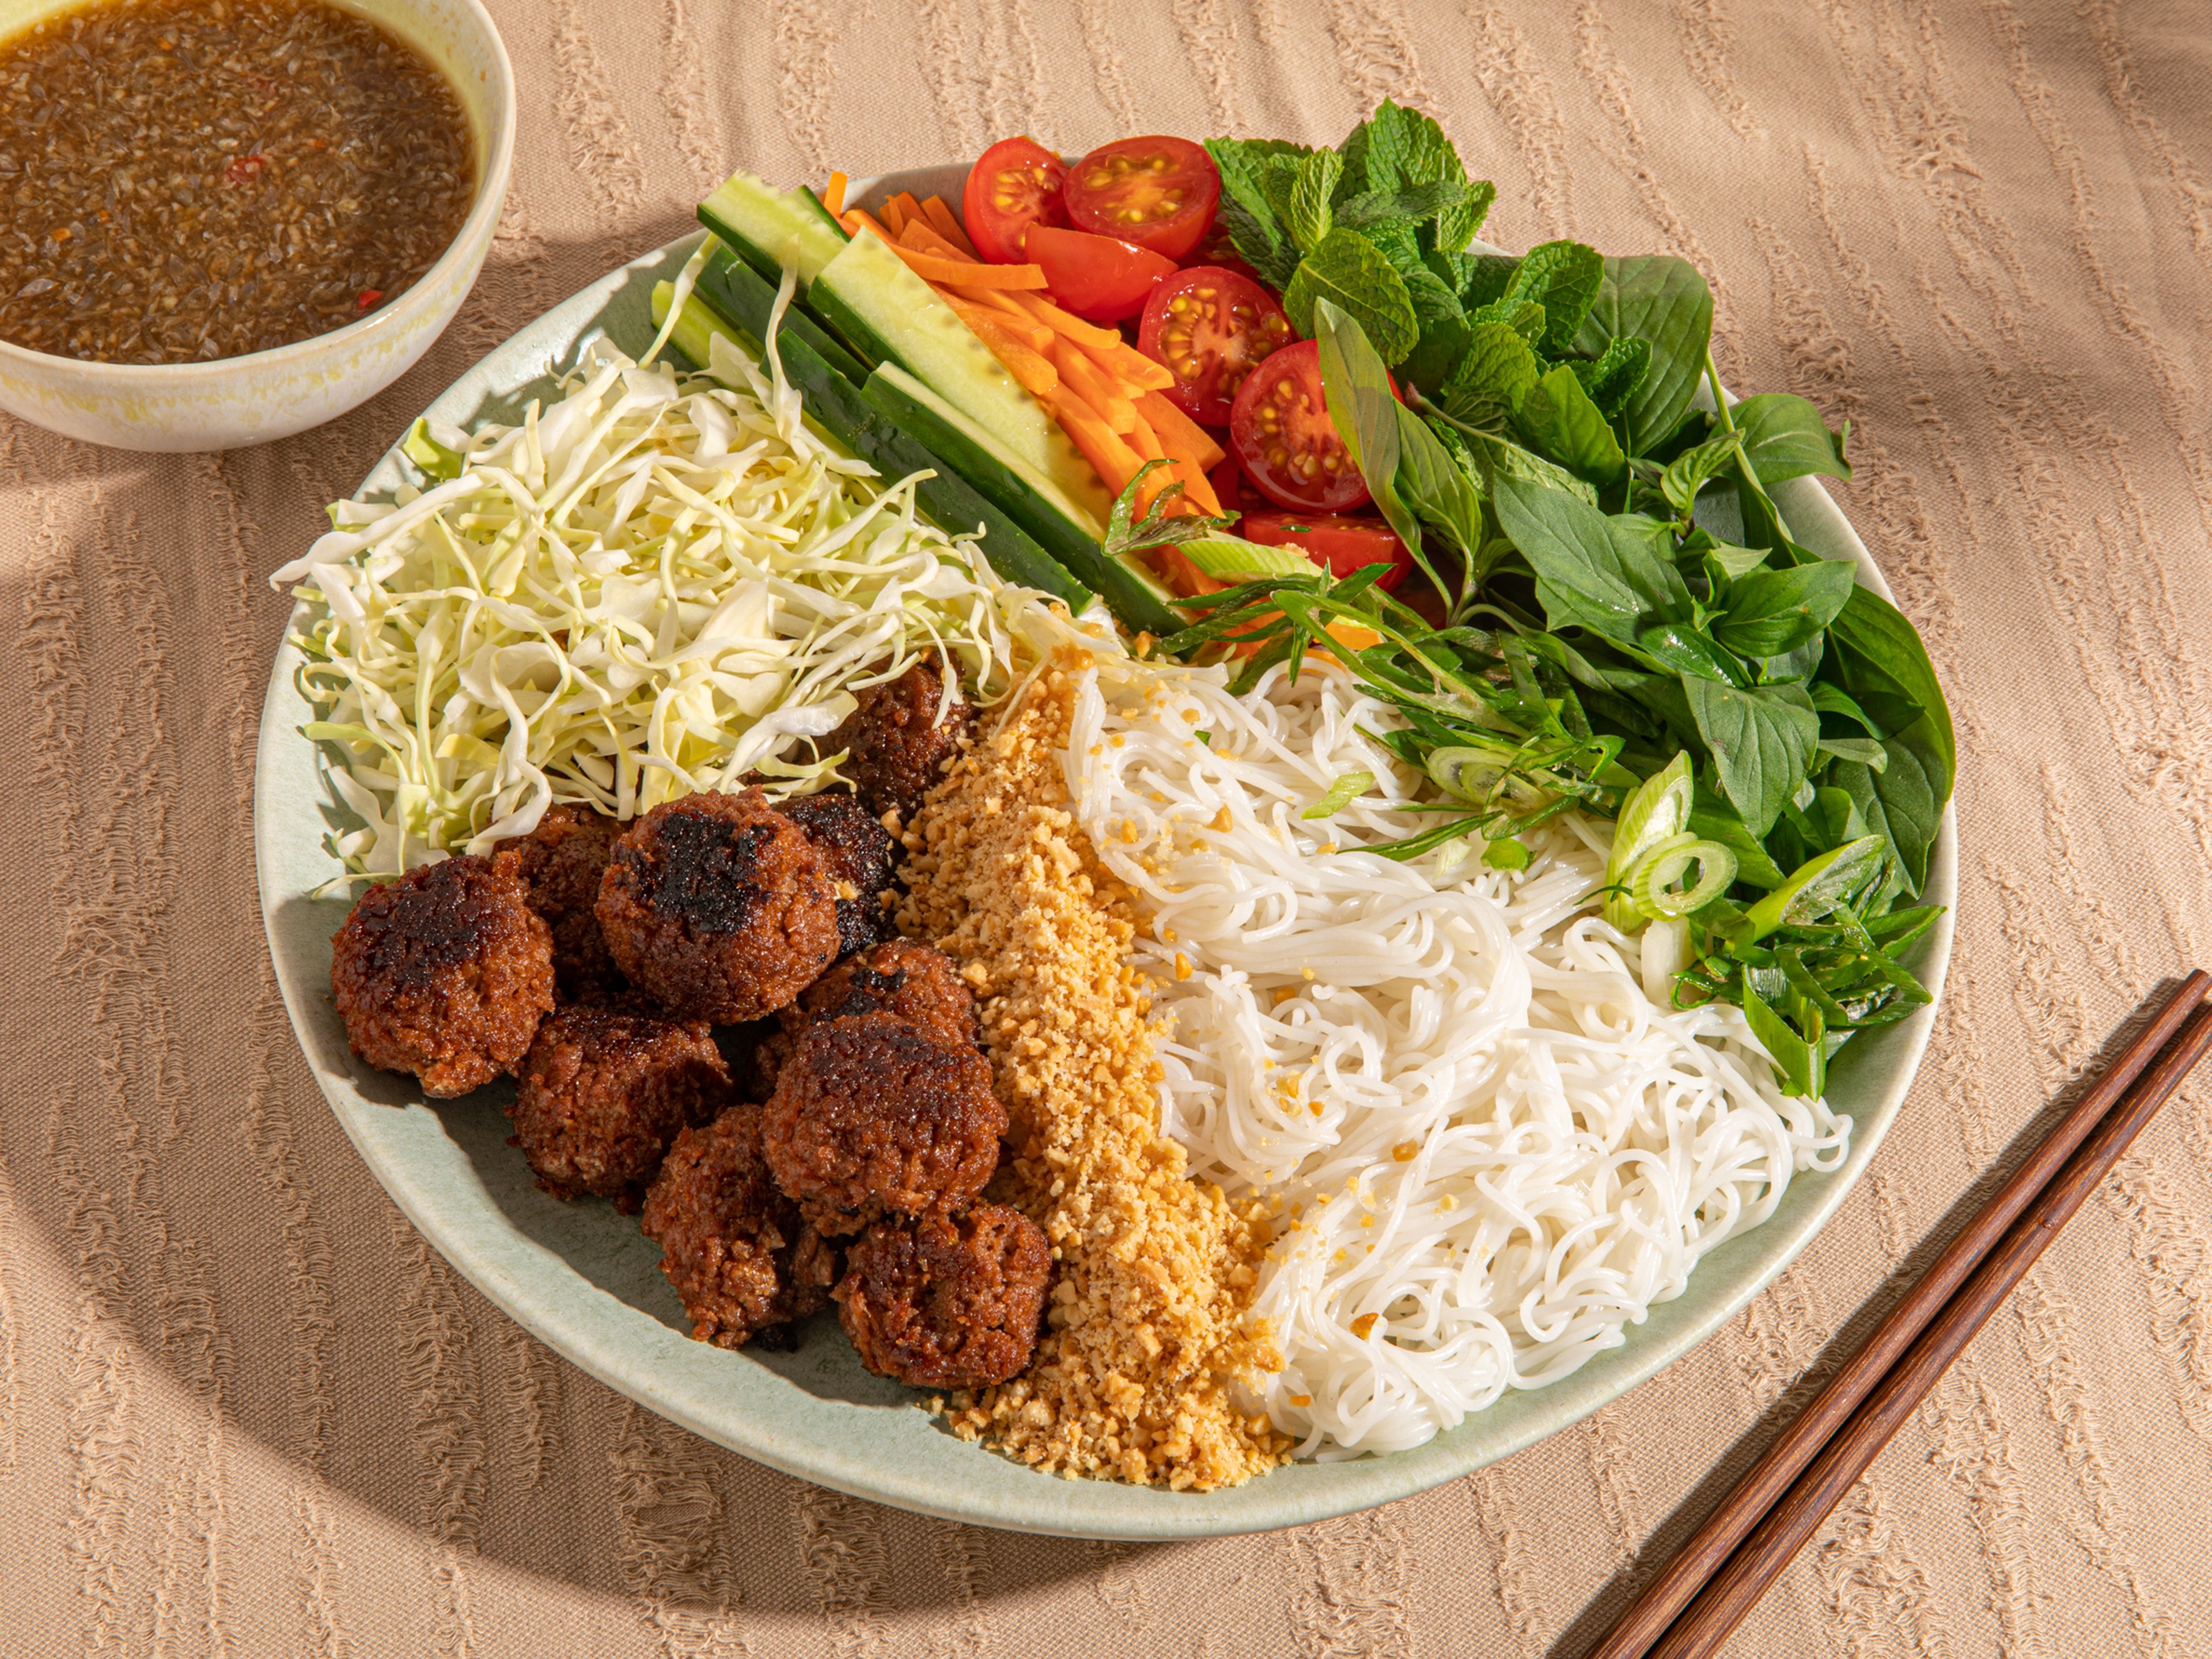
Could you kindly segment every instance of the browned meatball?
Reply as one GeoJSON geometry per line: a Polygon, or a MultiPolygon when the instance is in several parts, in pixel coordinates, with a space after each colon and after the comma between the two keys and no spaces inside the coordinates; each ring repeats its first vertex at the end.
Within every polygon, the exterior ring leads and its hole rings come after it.
{"type": "Polygon", "coordinates": [[[537,828],[528,836],[502,843],[494,854],[495,866],[520,880],[528,890],[532,905],[552,931],[554,964],[559,992],[570,999],[600,999],[620,991],[625,983],[610,956],[594,908],[611,846],[624,830],[620,821],[582,805],[556,805],[546,808],[537,828]]]}
{"type": "Polygon", "coordinates": [[[757,789],[736,795],[696,794],[664,804],[643,816],[614,845],[595,908],[617,968],[672,1014],[726,1024],[758,1018],[787,1005],[836,959],[838,950],[835,892],[823,860],[797,825],[769,806],[757,789]]]}
{"type": "Polygon", "coordinates": [[[957,1218],[878,1223],[848,1250],[848,1272],[834,1290],[842,1325],[868,1370],[921,1388],[975,1389],[1007,1381],[1027,1367],[1036,1345],[1052,1266],[1048,1246],[1042,1231],[1018,1210],[986,1204],[957,1218]]]}
{"type": "Polygon", "coordinates": [[[975,1045],[981,1038],[974,998],[952,961],[935,949],[903,939],[892,939],[841,961],[778,1016],[787,1033],[795,1035],[818,1022],[888,1012],[949,1043],[975,1045]]]}
{"type": "Polygon", "coordinates": [[[511,1115],[520,1144],[542,1188],[564,1200],[588,1194],[614,1199],[618,1208],[633,1210],[676,1136],[685,1126],[707,1122],[736,1099],[727,1066],[705,1021],[676,1021],[632,1007],[572,1003],[544,1018],[520,1069],[511,1115]]]}
{"type": "Polygon", "coordinates": [[[779,810],[799,826],[828,866],[837,895],[837,920],[842,954],[866,948],[884,935],[886,919],[881,897],[891,886],[894,841],[889,833],[853,793],[829,792],[784,802],[779,810]]]}
{"type": "Polygon", "coordinates": [[[930,787],[938,781],[943,763],[953,754],[973,713],[955,689],[945,719],[939,720],[944,684],[934,664],[916,663],[896,679],[857,691],[858,709],[819,744],[823,754],[849,751],[840,770],[854,782],[867,804],[878,813],[892,810],[909,817],[930,787]]]}
{"type": "Polygon", "coordinates": [[[781,1071],[763,1117],[763,1153],[779,1184],[824,1236],[856,1232],[885,1210],[915,1216],[951,1212],[963,1207],[981,1191],[995,1168],[1007,1114],[992,1092],[990,1066],[973,1048],[948,1045],[892,1014],[875,1013],[813,1025],[801,1036],[781,1071]]]}
{"type": "Polygon", "coordinates": [[[686,1128],[678,1135],[646,1199],[641,1220],[644,1232],[664,1247],[662,1267],[694,1322],[694,1337],[728,1348],[738,1347],[765,1328],[806,1316],[823,1306],[836,1273],[836,1250],[799,1219],[796,1206],[777,1190],[759,1154],[759,1108],[740,1104],[726,1110],[709,1125],[686,1128]]]}
{"type": "Polygon", "coordinates": [[[354,1052],[374,1066],[416,1074],[430,1097],[465,1095],[511,1069],[525,1056],[542,1016],[554,1006],[550,931],[530,907],[523,884],[480,857],[459,856],[414,870],[365,891],[333,939],[331,990],[354,1052]]]}

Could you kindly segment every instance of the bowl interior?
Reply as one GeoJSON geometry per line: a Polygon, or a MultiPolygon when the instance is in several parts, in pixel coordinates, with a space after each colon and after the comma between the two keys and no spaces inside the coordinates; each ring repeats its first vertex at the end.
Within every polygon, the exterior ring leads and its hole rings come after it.
{"type": "MultiPolygon", "coordinates": [[[[1199,1496],[1047,1478],[952,1437],[915,1405],[920,1396],[865,1373],[828,1315],[806,1329],[793,1352],[723,1352],[688,1340],[680,1309],[637,1224],[600,1201],[564,1205],[538,1192],[507,1135],[498,1090],[451,1102],[426,1103],[410,1080],[372,1072],[352,1059],[329,994],[330,936],[347,913],[346,897],[318,896],[337,869],[323,841],[339,819],[315,749],[299,732],[310,713],[292,682],[300,658],[288,644],[275,662],[259,732],[255,833],[264,912],[280,981],[301,1042],[335,1113],[394,1200],[439,1249],[492,1300],[550,1346],[617,1389],[713,1440],[793,1474],[880,1502],[985,1526],[1080,1536],[1160,1539],[1270,1530],[1357,1510],[1435,1486],[1566,1427],[1656,1372],[1736,1313],[1804,1247],[1865,1168],[1904,1099],[1933,1024],[1934,1007],[1846,1049],[1832,1073],[1831,1103],[1856,1120],[1850,1159],[1834,1174],[1796,1176],[1769,1222],[1708,1255],[1680,1298],[1657,1307],[1623,1344],[1549,1389],[1514,1394],[1419,1449],[1388,1456],[1289,1467],[1236,1490],[1199,1496]]],[[[674,275],[698,240],[691,236],[611,273],[518,333],[459,380],[428,411],[443,421],[511,420],[591,338],[604,335],[634,354],[651,340],[650,287],[674,275]]],[[[1887,589],[1849,525],[1817,484],[1805,479],[1777,492],[1803,544],[1829,557],[1854,559],[1867,586],[1887,589]]],[[[963,169],[951,167],[860,182],[852,200],[956,187],[963,169]]],[[[1949,905],[1955,880],[1955,830],[1948,813],[1932,860],[1928,899],[1949,905]]],[[[1940,988],[1952,941],[1948,913],[1924,939],[1916,968],[1940,988]]],[[[405,474],[395,452],[366,481],[369,491],[391,490],[405,474]]]]}

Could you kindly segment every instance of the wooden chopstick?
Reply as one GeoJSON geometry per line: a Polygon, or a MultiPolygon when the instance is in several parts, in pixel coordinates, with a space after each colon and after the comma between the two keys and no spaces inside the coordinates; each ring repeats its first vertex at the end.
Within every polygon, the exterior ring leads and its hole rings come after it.
{"type": "MultiPolygon", "coordinates": [[[[2125,1094],[2130,1110],[2112,1120],[2116,1127],[2137,1109],[2147,1119],[2202,1053],[2212,1014],[2201,1007],[2212,975],[2195,969],[2163,1000],[2146,1003],[2149,1016],[2107,1070],[2052,1128],[1795,1419],[1791,1420],[1586,1659],[1636,1659],[1662,1652],[1674,1659],[1711,1650],[1675,1646],[1672,1626],[1695,1600],[1705,1608],[1697,1628],[1705,1629],[1728,1607],[1735,1609],[1711,1643],[1717,1646],[1797,1547],[1793,1543],[1738,1606],[1720,1597],[1738,1594],[1753,1581],[1746,1574],[1729,1573],[1735,1591],[1719,1591],[1720,1577],[1746,1540],[1796,1487],[1793,1486],[1896,1366],[2033,1204],[2039,1218],[2049,1212],[2041,1200],[2063,1170],[2125,1094]],[[2195,1047],[2175,1071],[2187,1045],[2172,1038],[2187,1024],[2195,1047]],[[2156,1057],[2159,1065],[2140,1090],[2132,1087],[2156,1057]]],[[[1806,1525],[1808,1533],[1850,1485],[1847,1479],[1806,1525]]],[[[1986,1316],[1986,1310],[1956,1340],[1960,1346],[1986,1316]]],[[[1889,1436],[1886,1433],[1865,1452],[1868,1462],[1889,1436]]]]}
{"type": "Polygon", "coordinates": [[[1843,1425],[1655,1645],[1650,1659],[1706,1659],[1717,1650],[2020,1281],[2029,1267],[2212,1044],[2212,1008],[2199,1007],[2119,1105],[2096,1127],[2028,1212],[2016,1222],[1847,1423],[1843,1425]]]}

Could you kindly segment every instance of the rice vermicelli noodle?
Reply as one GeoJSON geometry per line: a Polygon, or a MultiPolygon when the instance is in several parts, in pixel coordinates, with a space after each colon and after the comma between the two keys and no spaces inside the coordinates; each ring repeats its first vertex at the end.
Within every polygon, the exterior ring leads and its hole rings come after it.
{"type": "Polygon", "coordinates": [[[1136,953],[1158,985],[1164,1126],[1232,1199],[1267,1195],[1283,1206],[1254,1305],[1281,1351],[1282,1370],[1248,1379],[1255,1401],[1308,1456],[1336,1457],[1414,1447],[1514,1389],[1553,1382],[1624,1338],[1652,1305],[1680,1295],[1703,1254],[1771,1215],[1795,1170],[1835,1168],[1847,1153],[1850,1125],[1820,1102],[1784,1097],[1738,1008],[1661,1006],[1643,989],[1638,945],[1595,915],[1613,826],[1570,812],[1528,834],[1525,869],[1492,869],[1463,841],[1406,864],[1369,851],[1431,821],[1407,811],[1423,781],[1366,734],[1395,720],[1334,664],[1311,658],[1294,686],[1277,667],[1249,696],[1229,696],[1225,670],[1164,667],[1098,652],[1077,706],[1066,764],[1078,817],[1108,869],[1137,893],[1150,921],[1136,953]],[[1342,777],[1361,771],[1375,781],[1325,819],[1301,817],[1342,777]]]}

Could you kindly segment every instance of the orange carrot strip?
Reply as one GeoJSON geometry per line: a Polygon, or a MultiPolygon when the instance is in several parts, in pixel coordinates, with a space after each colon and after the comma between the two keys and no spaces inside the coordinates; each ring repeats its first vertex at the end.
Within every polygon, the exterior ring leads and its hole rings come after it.
{"type": "MultiPolygon", "coordinates": [[[[1131,426],[1122,435],[1141,460],[1173,459],[1165,453],[1156,432],[1140,417],[1132,419],[1131,426]]],[[[1162,475],[1156,472],[1152,477],[1153,480],[1162,480],[1162,475]]]]}
{"type": "Polygon", "coordinates": [[[1094,465],[1110,490],[1118,495],[1136,474],[1141,464],[1135,453],[1109,428],[1105,421],[1064,387],[1049,404],[1055,417],[1080,453],[1094,465]]]}
{"type": "Polygon", "coordinates": [[[1001,327],[990,311],[950,295],[941,295],[1022,386],[1038,398],[1050,398],[1060,387],[1060,377],[1054,364],[1001,327]]]}
{"type": "Polygon", "coordinates": [[[1103,349],[1092,348],[1092,354],[1110,374],[1134,392],[1139,390],[1161,391],[1174,384],[1172,374],[1163,365],[1158,364],[1117,337],[1111,346],[1103,349]]]}
{"type": "Polygon", "coordinates": [[[902,244],[896,237],[885,238],[913,271],[929,282],[1010,289],[1027,289],[1044,287],[1045,280],[1041,267],[1034,264],[998,265],[945,258],[918,252],[902,244]]]}
{"type": "Polygon", "coordinates": [[[1117,332],[1085,321],[1063,310],[1041,295],[1024,294],[1019,301],[1042,322],[1064,336],[1096,351],[1109,352],[1124,344],[1117,332]]]}
{"type": "Polygon", "coordinates": [[[924,218],[920,204],[910,191],[902,191],[885,204],[887,207],[896,203],[902,225],[924,218]]]}
{"type": "Polygon", "coordinates": [[[1054,359],[1064,380],[1115,433],[1126,435],[1140,423],[1135,407],[1087,352],[1064,338],[1057,342],[1054,359]]]}
{"type": "Polygon", "coordinates": [[[1194,503],[1209,516],[1220,516],[1222,510],[1220,503],[1204,470],[1190,458],[1180,454],[1173,456],[1175,477],[1185,485],[1184,500],[1194,503]]]}
{"type": "Polygon", "coordinates": [[[1139,411],[1160,435],[1164,445],[1173,453],[1192,460],[1200,471],[1212,469],[1224,458],[1224,453],[1215,441],[1186,413],[1157,391],[1146,390],[1131,399],[1139,411]]]}
{"type": "Polygon", "coordinates": [[[933,196],[921,204],[922,213],[945,240],[971,258],[977,257],[975,248],[957,218],[940,196],[933,196]]]}
{"type": "Polygon", "coordinates": [[[844,199],[848,177],[842,171],[833,171],[826,185],[821,194],[821,201],[833,218],[842,218],[844,210],[844,199]]]}
{"type": "Polygon", "coordinates": [[[901,231],[899,240],[902,246],[921,253],[969,263],[965,256],[951,247],[925,220],[909,217],[901,231]]]}
{"type": "Polygon", "coordinates": [[[1040,355],[1051,359],[1055,336],[1018,307],[1011,304],[1004,290],[975,289],[958,284],[941,284],[938,290],[950,298],[957,298],[983,309],[1002,328],[1040,355]]]}
{"type": "Polygon", "coordinates": [[[879,220],[890,232],[895,240],[902,237],[907,217],[898,199],[894,198],[885,201],[878,210],[879,220]]]}
{"type": "Polygon", "coordinates": [[[898,246],[897,240],[878,221],[862,209],[851,208],[840,216],[840,221],[849,234],[856,237],[865,232],[871,232],[895,249],[898,246]]]}

